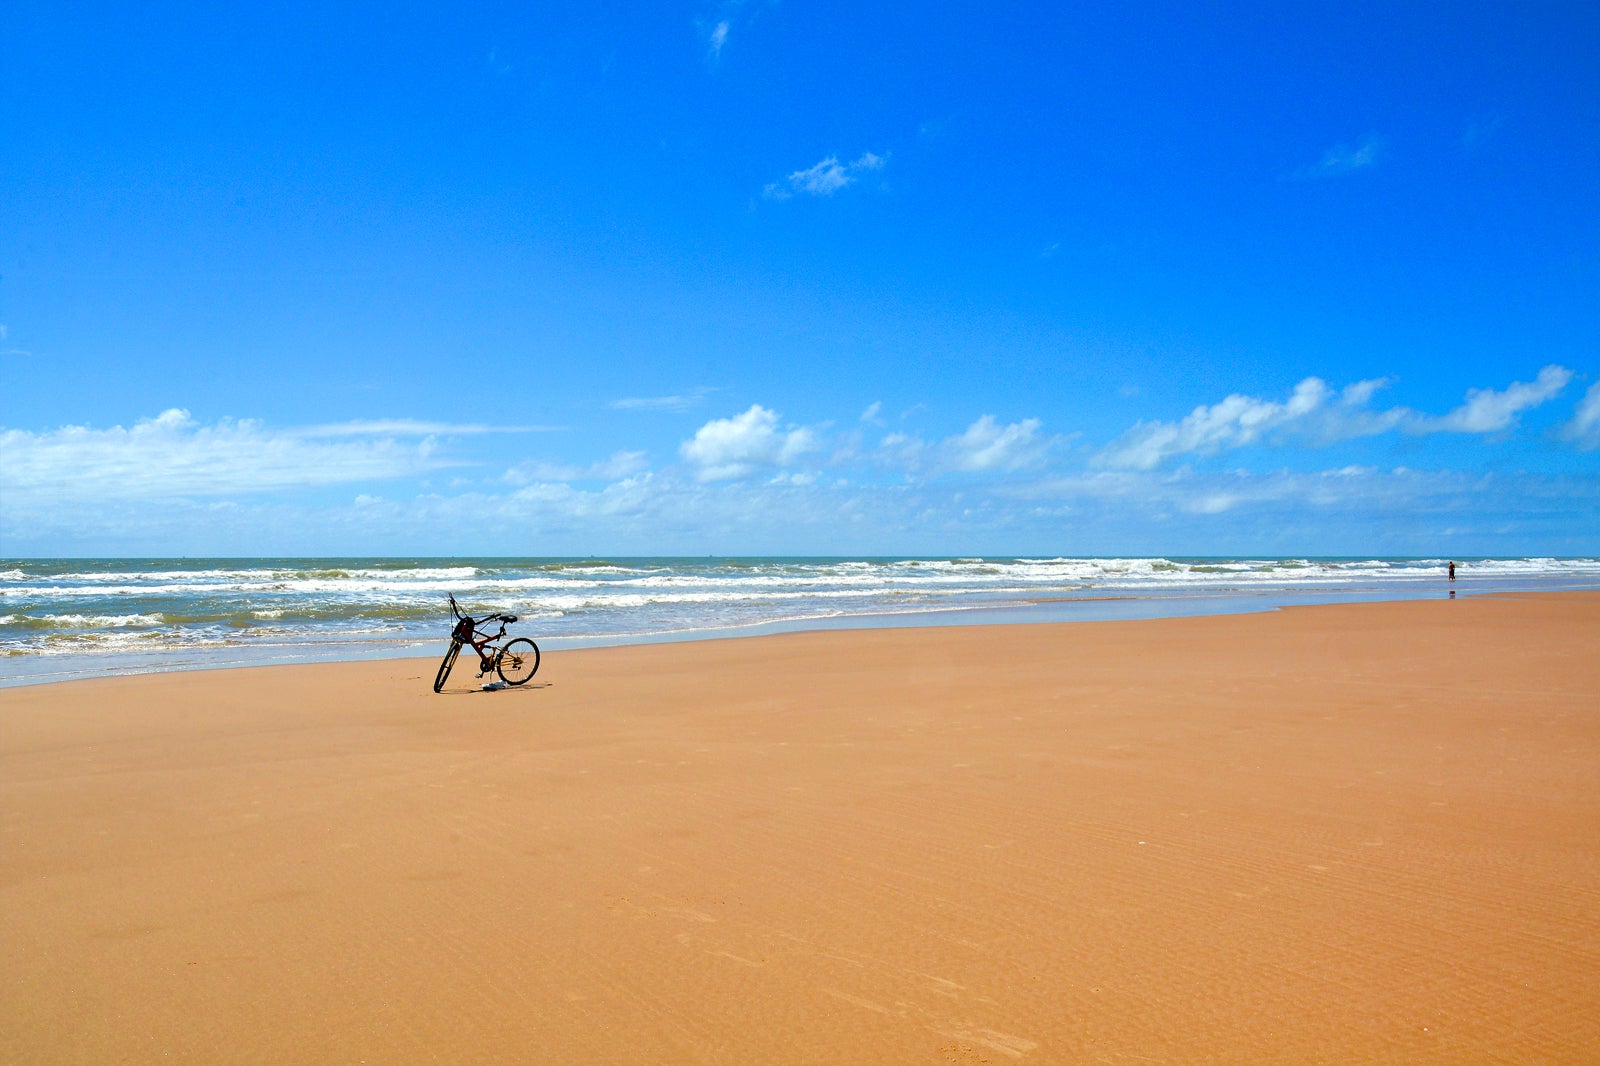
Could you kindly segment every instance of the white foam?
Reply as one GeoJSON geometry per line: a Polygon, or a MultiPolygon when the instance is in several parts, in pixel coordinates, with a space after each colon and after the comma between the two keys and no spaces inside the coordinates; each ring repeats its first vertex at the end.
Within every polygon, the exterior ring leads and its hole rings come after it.
{"type": "Polygon", "coordinates": [[[145,627],[162,625],[165,620],[161,614],[94,615],[72,614],[44,614],[40,618],[60,628],[71,629],[145,627]]]}

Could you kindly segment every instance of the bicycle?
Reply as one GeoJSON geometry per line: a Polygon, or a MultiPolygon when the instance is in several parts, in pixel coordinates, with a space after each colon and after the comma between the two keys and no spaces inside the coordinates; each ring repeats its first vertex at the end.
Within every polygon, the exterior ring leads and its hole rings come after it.
{"type": "Polygon", "coordinates": [[[438,670],[433,688],[435,694],[441,691],[455,663],[463,644],[470,645],[478,655],[480,662],[479,678],[493,670],[507,685],[519,686],[531,679],[539,667],[540,655],[537,645],[529,638],[515,638],[498,647],[492,643],[505,637],[507,625],[517,622],[517,616],[498,614],[476,620],[462,612],[453,595],[449,595],[450,608],[456,621],[450,637],[451,643],[438,670]],[[500,622],[499,632],[490,634],[478,626],[500,622]]]}

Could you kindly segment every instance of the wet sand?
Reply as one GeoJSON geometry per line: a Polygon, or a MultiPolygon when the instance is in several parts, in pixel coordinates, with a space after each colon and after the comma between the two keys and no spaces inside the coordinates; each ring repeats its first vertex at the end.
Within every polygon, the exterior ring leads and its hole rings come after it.
{"type": "Polygon", "coordinates": [[[1056,1062],[1596,1062],[1600,1049],[1600,593],[1324,606],[1259,615],[1100,623],[840,632],[552,653],[528,688],[483,694],[463,663],[443,696],[430,693],[435,659],[152,675],[0,690],[0,1060],[11,1062],[1051,1063],[1056,1062]]]}

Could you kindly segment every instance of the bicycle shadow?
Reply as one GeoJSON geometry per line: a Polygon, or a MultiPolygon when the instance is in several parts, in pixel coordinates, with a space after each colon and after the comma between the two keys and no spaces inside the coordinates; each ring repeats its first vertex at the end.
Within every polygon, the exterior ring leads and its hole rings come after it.
{"type": "Polygon", "coordinates": [[[530,682],[520,686],[511,686],[495,689],[484,689],[480,687],[466,688],[453,688],[447,687],[434,695],[458,697],[462,696],[486,696],[510,694],[532,690],[540,690],[553,687],[553,683],[549,682],[537,683],[530,682]]]}

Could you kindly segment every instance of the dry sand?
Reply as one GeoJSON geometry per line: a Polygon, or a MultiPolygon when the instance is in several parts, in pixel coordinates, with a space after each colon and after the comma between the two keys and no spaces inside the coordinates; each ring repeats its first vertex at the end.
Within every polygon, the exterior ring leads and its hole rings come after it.
{"type": "Polygon", "coordinates": [[[1089,624],[837,632],[551,654],[527,689],[482,694],[463,665],[444,696],[430,693],[434,660],[265,668],[101,680],[0,691],[0,1059],[10,1062],[936,1063],[941,1062],[1600,1062],[1600,594],[1314,607],[1253,616],[1089,624]]]}

